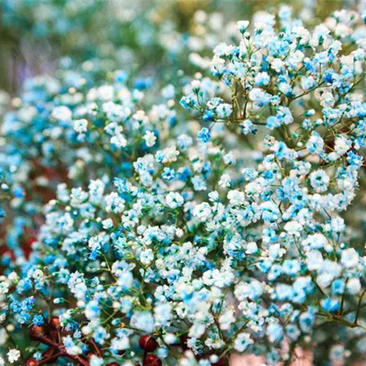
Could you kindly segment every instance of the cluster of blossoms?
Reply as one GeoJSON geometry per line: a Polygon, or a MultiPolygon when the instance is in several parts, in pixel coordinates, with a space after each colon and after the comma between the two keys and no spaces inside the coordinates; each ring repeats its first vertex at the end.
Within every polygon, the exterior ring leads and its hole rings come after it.
{"type": "Polygon", "coordinates": [[[65,70],[56,78],[36,78],[27,85],[21,98],[13,101],[16,110],[5,117],[1,132],[6,138],[0,151],[2,181],[1,192],[12,196],[6,244],[16,258],[2,256],[3,275],[0,279],[0,350],[3,354],[0,364],[36,366],[45,364],[97,366],[140,365],[223,366],[233,353],[262,355],[268,365],[291,361],[297,345],[311,347],[316,360],[358,359],[366,352],[366,260],[364,242],[353,244],[343,216],[356,196],[363,165],[362,155],[366,138],[366,104],[362,89],[365,85],[366,39],[365,14],[347,11],[336,12],[325,22],[308,31],[299,19],[293,19],[289,7],[282,7],[277,17],[264,13],[258,22],[238,21],[238,45],[220,44],[215,48],[213,62],[199,64],[207,74],[185,85],[181,105],[200,117],[201,122],[193,121],[175,104],[176,87],[167,84],[160,93],[149,87],[149,79],[135,81],[119,70],[102,81],[87,78],[89,74],[65,70]],[[25,257],[21,248],[27,226],[31,228],[32,249],[25,257]],[[30,339],[23,348],[11,346],[23,344],[27,332],[30,339]],[[320,347],[326,337],[328,349],[320,347]]]}
{"type": "Polygon", "coordinates": [[[59,78],[37,77],[27,82],[21,97],[13,100],[15,109],[5,115],[1,130],[5,142],[0,153],[0,160],[4,175],[4,186],[7,194],[12,196],[10,206],[16,213],[11,229],[7,230],[6,244],[18,258],[22,258],[22,247],[32,240],[35,223],[40,220],[39,215],[43,204],[55,196],[56,187],[58,182],[86,182],[95,177],[122,175],[131,175],[133,162],[140,156],[156,150],[162,141],[173,138],[172,133],[168,134],[174,126],[176,118],[173,106],[174,87],[170,85],[163,89],[160,104],[153,104],[145,98],[144,93],[151,83],[149,79],[132,79],[123,71],[116,71],[106,80],[98,82],[98,77],[90,71],[92,65],[86,64],[88,72],[82,71],[61,70],[59,78]],[[132,83],[132,88],[126,85],[132,83]]]}
{"type": "MultiPolygon", "coordinates": [[[[363,16],[351,11],[336,11],[326,22],[315,27],[313,33],[305,28],[300,20],[291,18],[291,9],[285,6],[279,12],[279,25],[271,14],[264,14],[258,19],[252,32],[247,21],[238,22],[238,27],[242,36],[237,45],[222,43],[215,47],[213,61],[206,67],[217,79],[202,76],[186,86],[185,96],[181,101],[184,108],[198,112],[207,126],[202,131],[202,138],[209,138],[208,130],[213,123],[225,123],[230,130],[242,135],[244,141],[253,141],[260,142],[268,132],[283,144],[295,151],[300,159],[327,166],[337,166],[342,163],[339,159],[352,148],[359,150],[363,148],[364,142],[363,125],[364,109],[362,90],[364,78],[365,29],[363,16]]],[[[319,188],[319,192],[324,192],[327,185],[319,188]]]]}

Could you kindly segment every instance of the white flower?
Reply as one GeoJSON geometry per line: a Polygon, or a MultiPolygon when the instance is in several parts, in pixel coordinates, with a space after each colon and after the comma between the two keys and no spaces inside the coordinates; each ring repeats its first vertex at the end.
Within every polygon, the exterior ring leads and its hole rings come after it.
{"type": "Polygon", "coordinates": [[[154,329],[154,321],[153,317],[150,312],[142,311],[135,311],[132,316],[130,322],[131,326],[138,329],[145,331],[147,333],[152,333],[154,329]]]}
{"type": "Polygon", "coordinates": [[[102,366],[103,364],[103,359],[98,357],[94,355],[92,355],[90,359],[90,366],[102,366]]]}
{"type": "Polygon", "coordinates": [[[98,96],[100,99],[105,101],[113,99],[114,90],[113,86],[109,85],[103,85],[99,87],[97,91],[98,96]]]}
{"type": "Polygon", "coordinates": [[[179,154],[179,151],[176,150],[175,146],[171,146],[163,150],[164,155],[162,163],[169,163],[174,162],[176,161],[179,154]]]}
{"type": "Polygon", "coordinates": [[[330,179],[329,178],[329,177],[324,170],[319,169],[315,171],[310,174],[310,182],[313,189],[317,192],[325,192],[328,188],[330,179]]]}
{"type": "Polygon", "coordinates": [[[350,248],[343,250],[341,256],[341,261],[342,265],[346,268],[350,268],[355,267],[358,265],[359,261],[359,255],[354,248],[350,248]]]}
{"type": "Polygon", "coordinates": [[[351,147],[352,144],[351,141],[344,136],[340,136],[335,139],[335,145],[334,149],[336,153],[340,156],[344,155],[351,147]]]}
{"type": "Polygon", "coordinates": [[[201,337],[204,333],[206,329],[205,325],[200,322],[196,322],[190,327],[189,334],[188,332],[189,337],[197,338],[201,337]]]}
{"type": "Polygon", "coordinates": [[[128,349],[130,346],[129,340],[128,336],[123,336],[119,338],[113,338],[111,342],[111,348],[118,351],[122,351],[128,349]]]}
{"type": "Polygon", "coordinates": [[[302,229],[302,224],[296,221],[290,221],[285,224],[284,229],[290,234],[296,236],[300,236],[300,233],[302,229]]]}
{"type": "Polygon", "coordinates": [[[51,114],[52,117],[58,120],[65,121],[70,121],[72,117],[72,113],[70,109],[68,107],[64,106],[59,106],[54,108],[51,114]]]}
{"type": "Polygon", "coordinates": [[[219,118],[222,119],[223,119],[229,116],[232,112],[232,108],[230,104],[226,103],[222,103],[217,107],[216,112],[219,118]]]}
{"type": "Polygon", "coordinates": [[[151,147],[155,145],[157,139],[154,133],[150,131],[146,131],[146,132],[143,138],[144,138],[145,142],[148,147],[151,147]]]}
{"type": "Polygon", "coordinates": [[[225,188],[230,186],[231,180],[231,179],[229,174],[223,174],[220,178],[219,182],[218,183],[221,188],[225,188]]]}
{"type": "Polygon", "coordinates": [[[13,271],[14,272],[12,272],[7,276],[8,280],[12,283],[16,283],[19,279],[19,277],[17,273],[13,271]]]}
{"type": "Polygon", "coordinates": [[[228,193],[227,197],[229,200],[231,205],[235,206],[236,205],[240,205],[244,203],[245,201],[245,193],[238,190],[230,190],[228,193]]]}
{"type": "Polygon", "coordinates": [[[146,249],[140,253],[140,260],[142,264],[147,265],[151,263],[153,261],[154,257],[153,251],[150,249],[146,249]]]}
{"type": "Polygon", "coordinates": [[[235,161],[234,155],[232,151],[230,151],[230,152],[224,155],[223,158],[224,162],[229,165],[234,163],[235,161]]]}
{"type": "Polygon", "coordinates": [[[78,133],[83,133],[87,131],[87,129],[88,121],[85,119],[79,119],[74,121],[73,126],[74,130],[78,133]]]}
{"type": "Polygon", "coordinates": [[[10,363],[14,363],[16,361],[20,358],[20,351],[16,349],[10,349],[8,353],[7,354],[8,359],[10,363]]]}
{"type": "Polygon", "coordinates": [[[119,213],[123,212],[124,208],[124,200],[115,192],[113,192],[111,193],[105,197],[106,207],[106,211],[109,212],[119,213]]]}
{"type": "Polygon", "coordinates": [[[166,197],[166,203],[169,207],[174,209],[181,206],[184,202],[184,200],[181,194],[177,192],[170,192],[166,197]]]}
{"type": "Polygon", "coordinates": [[[270,77],[267,72],[259,72],[255,77],[255,84],[260,86],[267,85],[269,83],[270,79],[270,77]]]}
{"type": "Polygon", "coordinates": [[[227,310],[227,311],[221,314],[219,318],[220,328],[223,330],[227,330],[229,329],[231,324],[235,321],[235,318],[233,310],[227,310]]]}
{"type": "Polygon", "coordinates": [[[210,205],[206,202],[203,202],[195,207],[193,211],[193,215],[196,217],[198,217],[201,221],[205,221],[206,220],[210,217],[211,213],[211,209],[210,205]]]}
{"type": "Polygon", "coordinates": [[[118,133],[112,137],[110,141],[113,144],[120,148],[126,147],[127,145],[127,141],[124,135],[120,133],[118,133]]]}
{"type": "Polygon", "coordinates": [[[80,346],[74,343],[74,342],[71,336],[69,335],[67,336],[62,338],[63,343],[65,347],[65,350],[71,355],[77,355],[82,353],[82,350],[80,346]]]}
{"type": "Polygon", "coordinates": [[[298,39],[300,39],[300,44],[307,44],[310,39],[310,35],[309,31],[302,26],[295,26],[292,30],[293,33],[296,34],[298,39]]]}
{"type": "Polygon", "coordinates": [[[214,54],[220,57],[227,55],[230,53],[231,49],[232,46],[227,45],[227,44],[223,42],[219,44],[214,48],[214,54]]]}
{"type": "Polygon", "coordinates": [[[314,270],[318,270],[322,267],[324,259],[323,261],[323,258],[321,252],[317,250],[311,250],[311,251],[307,253],[307,257],[306,262],[308,269],[308,270],[312,271],[314,270]]]}
{"type": "Polygon", "coordinates": [[[198,80],[193,80],[191,83],[191,87],[193,92],[195,92],[199,91],[199,90],[201,86],[201,82],[198,80]]]}
{"type": "Polygon", "coordinates": [[[349,279],[346,286],[348,291],[351,295],[355,295],[360,293],[361,289],[361,284],[359,279],[357,278],[352,278],[350,279],[349,279]]]}
{"type": "Polygon", "coordinates": [[[283,67],[284,67],[284,63],[281,59],[277,58],[274,58],[271,62],[271,66],[275,71],[279,73],[279,71],[280,73],[283,67]]]}
{"type": "Polygon", "coordinates": [[[138,110],[137,112],[133,114],[133,118],[137,121],[145,123],[148,121],[148,118],[143,110],[138,110]]]}
{"type": "Polygon", "coordinates": [[[234,347],[238,352],[244,352],[252,343],[253,345],[253,340],[251,339],[249,334],[245,333],[239,333],[236,338],[235,340],[234,347]]]}

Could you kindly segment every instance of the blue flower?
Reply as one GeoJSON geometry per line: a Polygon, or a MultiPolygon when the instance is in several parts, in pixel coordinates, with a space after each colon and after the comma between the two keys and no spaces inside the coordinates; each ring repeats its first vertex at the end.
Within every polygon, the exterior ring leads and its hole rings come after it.
{"type": "Polygon", "coordinates": [[[211,136],[210,130],[207,128],[205,127],[201,129],[198,134],[197,137],[201,142],[206,143],[210,140],[211,136]]]}

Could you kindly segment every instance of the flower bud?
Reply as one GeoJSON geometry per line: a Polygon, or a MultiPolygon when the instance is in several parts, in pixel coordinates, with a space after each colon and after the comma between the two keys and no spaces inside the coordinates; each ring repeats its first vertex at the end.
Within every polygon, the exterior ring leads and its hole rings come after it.
{"type": "Polygon", "coordinates": [[[151,354],[149,354],[145,356],[143,362],[143,366],[161,366],[162,364],[161,360],[155,355],[151,354]]]}
{"type": "Polygon", "coordinates": [[[139,338],[139,344],[141,348],[142,349],[147,352],[153,352],[158,346],[158,344],[156,340],[150,335],[144,335],[139,338]]]}
{"type": "Polygon", "coordinates": [[[61,323],[59,317],[53,317],[50,321],[50,322],[49,326],[50,324],[51,329],[57,329],[61,327],[61,323]]]}
{"type": "Polygon", "coordinates": [[[34,359],[28,359],[26,362],[26,366],[36,366],[38,365],[38,361],[37,361],[34,359]]]}
{"type": "Polygon", "coordinates": [[[45,335],[45,330],[43,326],[39,326],[33,325],[30,329],[30,338],[33,339],[37,339],[41,336],[45,335]]]}

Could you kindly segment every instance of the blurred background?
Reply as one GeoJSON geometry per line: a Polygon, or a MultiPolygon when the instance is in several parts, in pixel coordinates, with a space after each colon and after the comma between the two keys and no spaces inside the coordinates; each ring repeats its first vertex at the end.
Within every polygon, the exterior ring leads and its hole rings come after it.
{"type": "Polygon", "coordinates": [[[44,72],[51,73],[58,67],[60,59],[71,55],[74,63],[81,63],[87,60],[97,59],[107,68],[139,69],[151,74],[165,64],[171,62],[179,62],[178,58],[187,60],[190,51],[204,51],[199,39],[207,30],[202,25],[209,14],[211,23],[210,35],[222,32],[226,24],[241,19],[250,19],[256,11],[275,10],[283,3],[287,3],[311,23],[315,23],[329,15],[335,9],[342,7],[357,7],[358,0],[165,0],[15,0],[0,0],[0,89],[12,95],[16,94],[23,81],[27,78],[44,72]]]}

